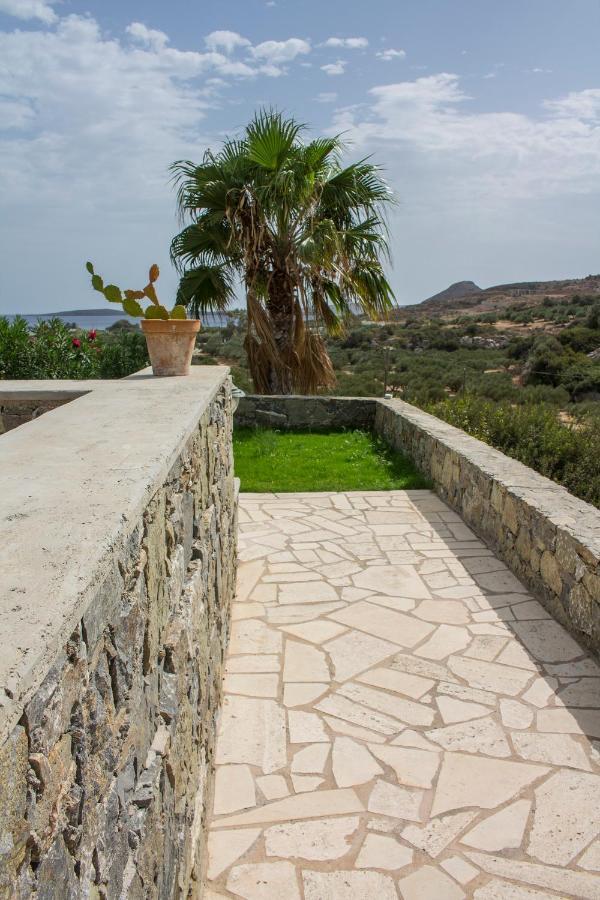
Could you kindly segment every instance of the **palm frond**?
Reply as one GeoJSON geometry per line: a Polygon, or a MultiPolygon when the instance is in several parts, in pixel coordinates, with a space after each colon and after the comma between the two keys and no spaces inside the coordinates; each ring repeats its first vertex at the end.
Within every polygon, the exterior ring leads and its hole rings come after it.
{"type": "Polygon", "coordinates": [[[209,311],[213,312],[226,310],[234,295],[234,290],[232,273],[226,265],[202,265],[186,271],[180,280],[176,302],[185,306],[196,317],[205,312],[209,311]]]}

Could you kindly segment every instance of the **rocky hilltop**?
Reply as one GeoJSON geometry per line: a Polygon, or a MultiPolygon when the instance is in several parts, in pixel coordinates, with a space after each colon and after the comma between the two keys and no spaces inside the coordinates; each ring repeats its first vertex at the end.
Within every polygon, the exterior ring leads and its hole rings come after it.
{"type": "Polygon", "coordinates": [[[419,303],[401,307],[397,310],[396,318],[404,319],[407,314],[411,317],[417,316],[440,317],[453,316],[458,314],[477,316],[486,313],[493,313],[501,317],[503,313],[516,306],[523,308],[539,306],[546,297],[553,301],[566,302],[577,296],[597,296],[600,300],[600,274],[577,279],[570,279],[559,281],[522,282],[503,284],[481,289],[472,281],[460,281],[419,303]]]}

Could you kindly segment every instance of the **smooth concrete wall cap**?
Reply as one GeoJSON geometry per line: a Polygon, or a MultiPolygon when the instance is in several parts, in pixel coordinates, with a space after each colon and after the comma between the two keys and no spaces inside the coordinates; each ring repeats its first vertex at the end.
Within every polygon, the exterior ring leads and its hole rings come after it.
{"type": "Polygon", "coordinates": [[[2,390],[20,394],[73,390],[74,394],[91,391],[0,437],[0,607],[3,652],[0,657],[0,741],[17,721],[25,703],[44,678],[102,581],[106,578],[118,550],[122,549],[154,492],[159,487],[230,371],[225,367],[195,367],[189,377],[159,379],[145,371],[125,380],[110,382],[5,382],[2,390]]]}

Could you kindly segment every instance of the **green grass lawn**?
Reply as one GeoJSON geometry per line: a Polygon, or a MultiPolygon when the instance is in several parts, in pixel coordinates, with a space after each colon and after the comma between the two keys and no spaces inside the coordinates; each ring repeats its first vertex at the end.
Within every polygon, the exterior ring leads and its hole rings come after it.
{"type": "Polygon", "coordinates": [[[239,428],[235,430],[233,439],[236,476],[241,478],[241,492],[271,492],[379,490],[426,488],[431,485],[416,469],[408,458],[393,450],[376,436],[362,431],[319,433],[295,432],[282,432],[266,429],[239,428]]]}

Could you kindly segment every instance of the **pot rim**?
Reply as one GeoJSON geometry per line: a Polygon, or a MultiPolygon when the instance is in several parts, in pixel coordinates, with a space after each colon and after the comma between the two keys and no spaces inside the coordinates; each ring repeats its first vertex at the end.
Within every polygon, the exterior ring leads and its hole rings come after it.
{"type": "Polygon", "coordinates": [[[167,320],[161,319],[141,319],[141,328],[144,333],[151,334],[181,334],[188,335],[199,331],[201,323],[200,319],[171,319],[167,320]]]}

